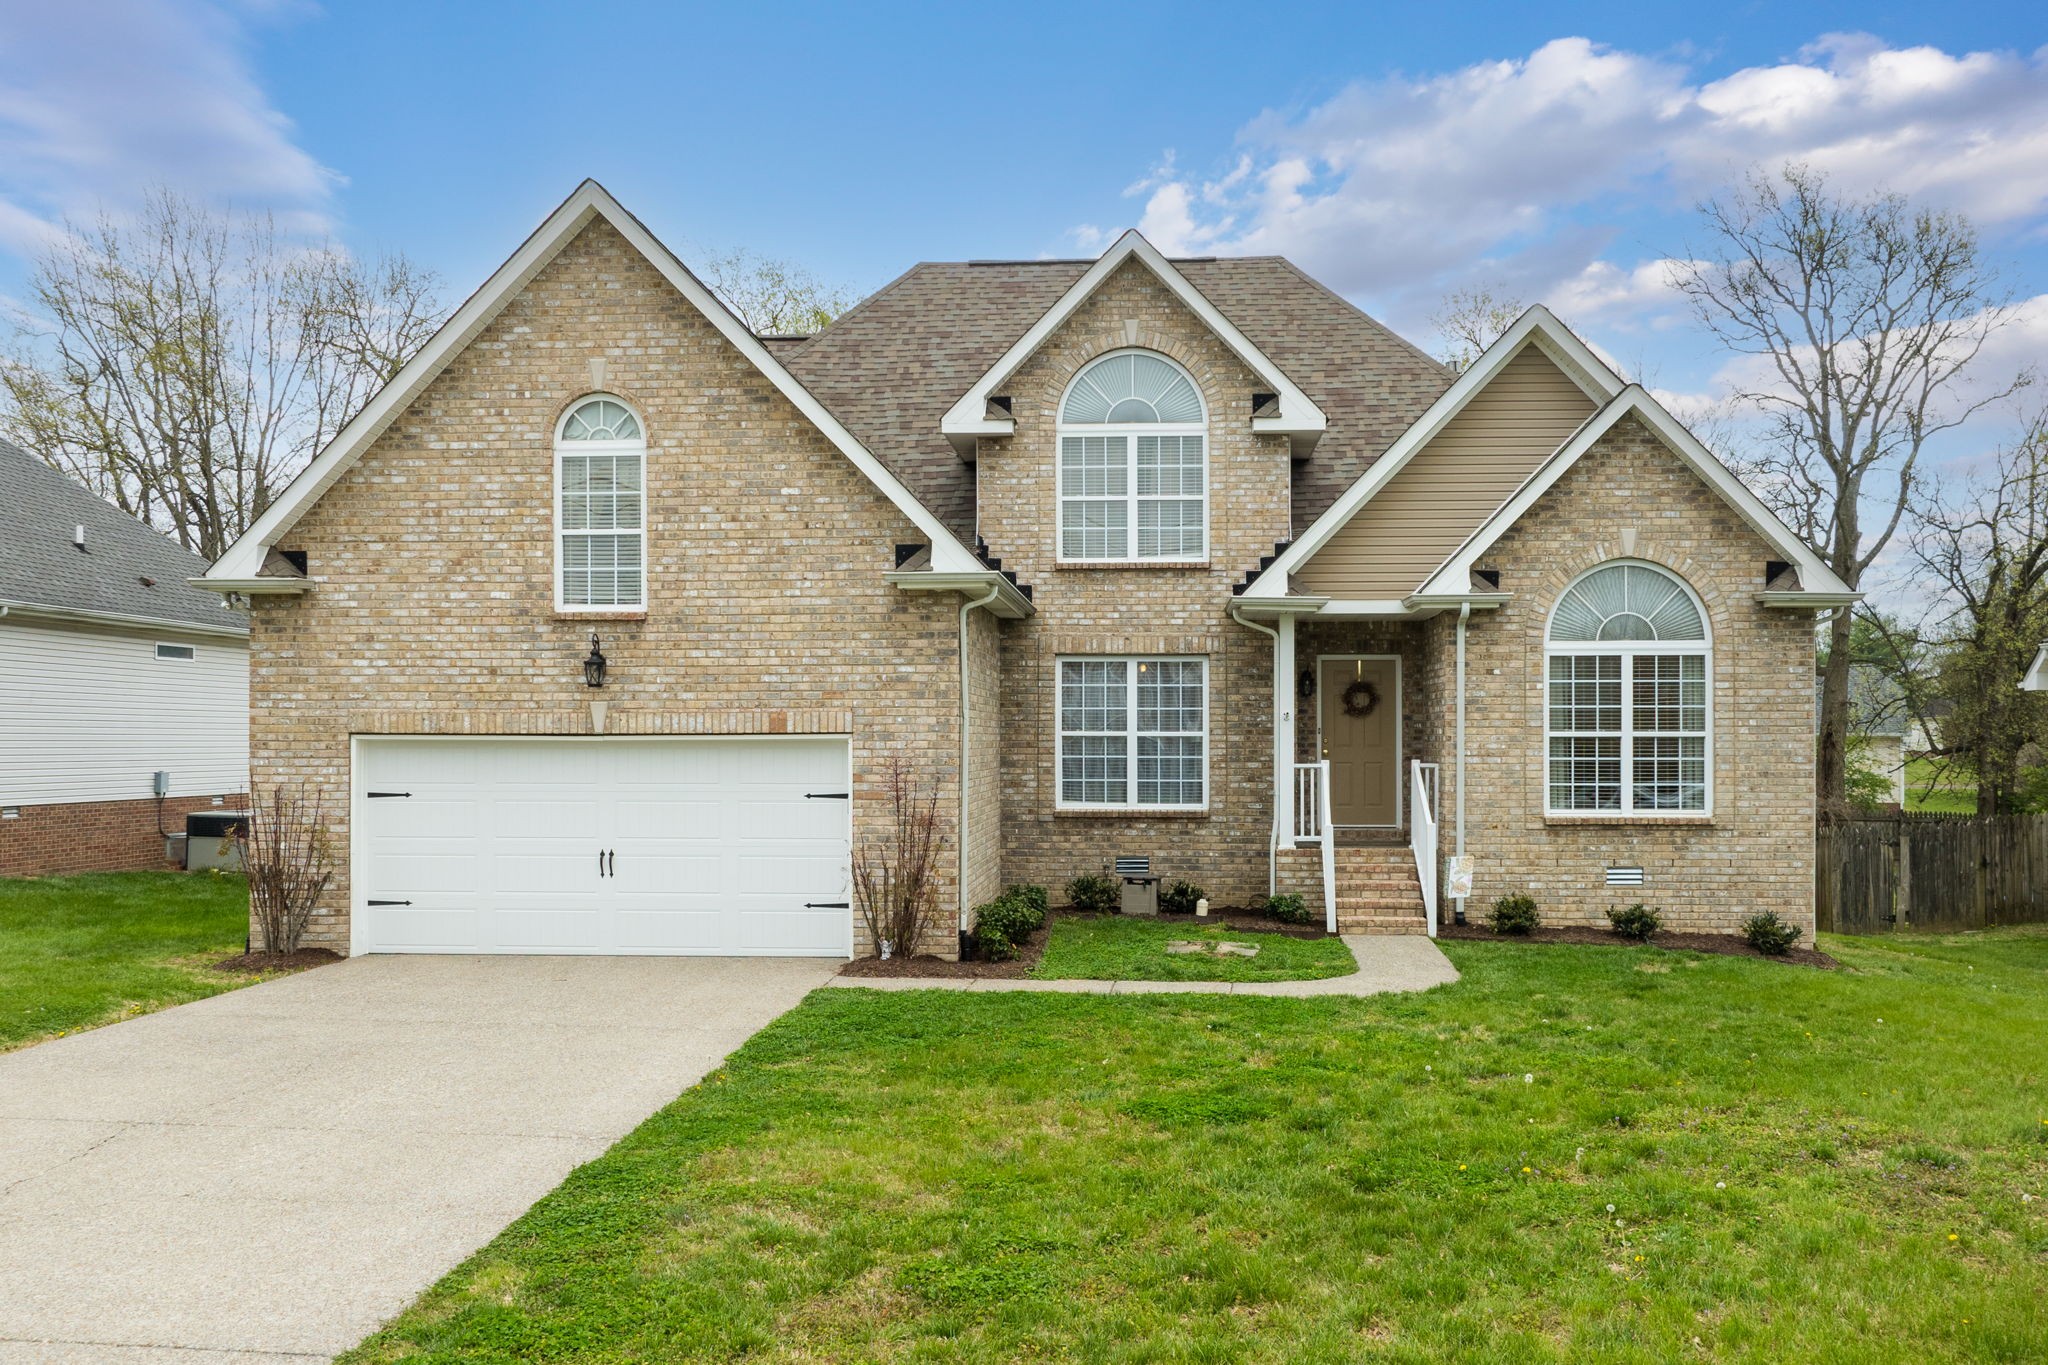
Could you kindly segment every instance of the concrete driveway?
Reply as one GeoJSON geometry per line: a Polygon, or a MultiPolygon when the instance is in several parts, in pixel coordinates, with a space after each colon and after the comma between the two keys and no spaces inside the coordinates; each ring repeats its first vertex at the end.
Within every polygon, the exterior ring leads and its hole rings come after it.
{"type": "Polygon", "coordinates": [[[829,979],[839,963],[816,959],[365,957],[0,1056],[0,1362],[254,1362],[323,1359],[355,1344],[562,1180],[718,1064],[745,1039],[829,979]]]}

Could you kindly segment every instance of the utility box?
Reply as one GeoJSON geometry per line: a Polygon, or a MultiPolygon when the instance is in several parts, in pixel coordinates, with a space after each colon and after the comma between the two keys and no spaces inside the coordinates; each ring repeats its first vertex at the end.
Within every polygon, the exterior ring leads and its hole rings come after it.
{"type": "Polygon", "coordinates": [[[240,848],[236,838],[250,817],[247,811],[219,811],[192,812],[186,816],[185,866],[188,871],[215,868],[238,870],[242,867],[240,848]]]}
{"type": "Polygon", "coordinates": [[[1117,857],[1114,864],[1116,874],[1122,881],[1120,912],[1125,915],[1156,916],[1159,912],[1159,878],[1152,874],[1149,857],[1117,857]]]}

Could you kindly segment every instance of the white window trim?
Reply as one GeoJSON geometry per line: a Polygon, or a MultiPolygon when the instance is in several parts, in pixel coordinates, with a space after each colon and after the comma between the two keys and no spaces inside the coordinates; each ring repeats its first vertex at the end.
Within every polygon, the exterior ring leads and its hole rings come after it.
{"type": "MultiPolygon", "coordinates": [[[[1065,564],[1199,564],[1211,561],[1212,451],[1206,396],[1192,374],[1168,355],[1141,347],[1128,347],[1102,353],[1081,366],[1062,392],[1058,403],[1053,462],[1054,528],[1056,561],[1065,564]],[[1140,555],[1139,548],[1138,438],[1148,436],[1190,436],[1202,437],[1202,552],[1195,555],[1140,555]],[[1190,383],[1203,410],[1198,422],[1138,424],[1102,423],[1069,424],[1063,419],[1074,385],[1100,362],[1125,354],[1143,354],[1172,364],[1190,383]],[[1102,502],[1115,500],[1107,497],[1069,496],[1064,493],[1064,441],[1069,437],[1118,437],[1125,440],[1126,506],[1127,553],[1119,556],[1068,556],[1065,551],[1064,511],[1068,502],[1102,502]]],[[[1153,501],[1183,501],[1187,499],[1146,495],[1153,501]]]]}
{"type": "MultiPolygon", "coordinates": [[[[1055,656],[1052,695],[1055,741],[1054,786],[1056,809],[1145,813],[1176,812],[1206,812],[1211,806],[1211,675],[1207,655],[1088,655],[1074,654],[1055,656]],[[1204,800],[1198,804],[1137,803],[1138,715],[1136,663],[1198,663],[1201,671],[1202,740],[1201,777],[1204,800]],[[1063,728],[1063,669],[1067,662],[1120,663],[1126,665],[1126,791],[1129,799],[1120,803],[1068,801],[1065,797],[1064,770],[1065,746],[1069,733],[1063,728]]],[[[1107,732],[1073,732],[1076,736],[1107,732]]],[[[1190,732],[1152,732],[1184,735],[1190,732]]]]}
{"type": "Polygon", "coordinates": [[[1694,641],[1551,641],[1551,621],[1546,618],[1543,693],[1542,787],[1546,817],[1589,820],[1610,819],[1696,821],[1713,816],[1715,805],[1716,740],[1714,706],[1715,683],[1712,626],[1704,604],[1684,578],[1662,565],[1634,559],[1607,560],[1574,577],[1556,599],[1560,604],[1583,579],[1598,571],[1624,564],[1651,569],[1680,587],[1698,613],[1705,639],[1694,641]],[[1611,731],[1556,730],[1552,724],[1552,660],[1561,656],[1617,656],[1622,659],[1620,752],[1621,806],[1613,809],[1558,808],[1551,805],[1551,743],[1554,738],[1618,737],[1611,731]],[[1641,731],[1648,738],[1704,738],[1703,806],[1696,808],[1637,808],[1634,801],[1634,742],[1638,734],[1634,724],[1634,659],[1640,656],[1689,656],[1703,659],[1704,711],[1702,731],[1641,731]]]}
{"type": "Polygon", "coordinates": [[[557,614],[599,617],[646,611],[649,596],[650,561],[647,529],[650,463],[648,459],[647,424],[638,408],[612,392],[591,392],[568,404],[556,422],[552,466],[554,519],[553,530],[553,596],[557,614]],[[581,455],[637,453],[641,462],[640,518],[636,528],[616,528],[603,534],[636,533],[640,539],[641,591],[638,602],[605,604],[569,603],[563,594],[566,536],[585,533],[567,531],[563,525],[564,457],[570,453],[581,455]],[[565,442],[562,433],[569,418],[585,404],[597,398],[617,403],[632,415],[642,434],[638,440],[565,442]]]}
{"type": "Polygon", "coordinates": [[[154,656],[157,661],[170,662],[195,662],[197,657],[197,649],[195,645],[172,642],[156,642],[154,646],[154,656]],[[166,649],[187,651],[182,654],[165,654],[166,649]]]}

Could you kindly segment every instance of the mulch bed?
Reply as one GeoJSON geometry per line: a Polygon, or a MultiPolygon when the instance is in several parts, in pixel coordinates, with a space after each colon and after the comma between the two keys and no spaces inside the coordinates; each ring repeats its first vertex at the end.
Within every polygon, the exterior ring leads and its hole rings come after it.
{"type": "Polygon", "coordinates": [[[324,948],[302,948],[291,954],[273,954],[261,952],[250,952],[223,959],[212,964],[214,970],[230,973],[259,974],[304,970],[344,960],[341,955],[324,948]]]}
{"type": "Polygon", "coordinates": [[[1526,935],[1497,935],[1482,924],[1469,923],[1463,925],[1447,924],[1439,928],[1439,937],[1449,939],[1620,947],[1646,946],[1671,951],[1684,951],[1748,957],[1827,970],[1839,969],[1839,961],[1816,949],[1796,946],[1781,955],[1762,954],[1735,935],[1672,931],[1660,932],[1644,945],[1590,925],[1539,928],[1526,935]]]}
{"type": "MultiPolygon", "coordinates": [[[[1032,934],[1014,959],[1003,962],[955,962],[927,955],[883,960],[871,957],[851,959],[838,974],[853,977],[929,977],[1011,979],[1028,977],[1040,960],[1053,925],[1063,918],[1097,918],[1094,914],[1060,906],[1049,913],[1046,926],[1032,934]]],[[[1214,909],[1207,918],[1190,915],[1159,915],[1158,922],[1250,934],[1267,933],[1299,938],[1322,938],[1328,936],[1322,927],[1286,923],[1265,912],[1239,908],[1214,909]]]]}

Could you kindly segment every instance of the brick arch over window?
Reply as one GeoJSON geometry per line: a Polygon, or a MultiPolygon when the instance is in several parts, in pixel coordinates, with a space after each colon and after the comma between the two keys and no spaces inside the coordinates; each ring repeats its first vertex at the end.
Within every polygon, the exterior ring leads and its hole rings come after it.
{"type": "Polygon", "coordinates": [[[1064,562],[1203,561],[1208,556],[1209,400],[1197,378],[1167,353],[1127,345],[1096,356],[1066,379],[1057,407],[1059,558],[1064,562]]]}
{"type": "Polygon", "coordinates": [[[1687,582],[1664,566],[1634,558],[1605,561],[1573,578],[1552,601],[1545,632],[1545,719],[1546,811],[1552,815],[1699,816],[1712,811],[1711,623],[1706,605],[1687,582]]]}

